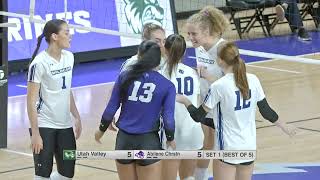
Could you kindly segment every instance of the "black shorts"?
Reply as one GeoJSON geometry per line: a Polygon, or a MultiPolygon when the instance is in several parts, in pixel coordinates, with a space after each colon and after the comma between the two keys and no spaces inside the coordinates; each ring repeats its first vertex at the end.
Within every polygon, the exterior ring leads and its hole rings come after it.
{"type": "MultiPolygon", "coordinates": [[[[52,172],[53,164],[53,156],[55,157],[58,171],[60,175],[70,178],[74,177],[75,160],[63,160],[63,150],[76,150],[76,143],[74,135],[73,128],[62,129],[44,128],[40,127],[39,130],[43,143],[43,148],[40,152],[40,154],[33,154],[34,160],[35,171],[35,175],[48,178],[52,172]]],[[[31,129],[29,129],[30,135],[32,134],[31,129]]]]}
{"type": "MultiPolygon", "coordinates": [[[[142,134],[131,134],[127,133],[122,130],[119,129],[116,140],[116,143],[115,150],[161,150],[161,145],[159,136],[158,132],[153,132],[142,134]]],[[[140,160],[124,159],[117,159],[117,162],[121,164],[127,164],[134,163],[134,162],[141,166],[145,166],[150,165],[159,161],[161,160],[157,159],[144,159],[140,160]]]]}
{"type": "Polygon", "coordinates": [[[245,162],[243,163],[235,164],[223,161],[224,160],[220,159],[221,162],[231,165],[235,165],[233,166],[238,165],[250,165],[255,162],[253,161],[245,162]]]}

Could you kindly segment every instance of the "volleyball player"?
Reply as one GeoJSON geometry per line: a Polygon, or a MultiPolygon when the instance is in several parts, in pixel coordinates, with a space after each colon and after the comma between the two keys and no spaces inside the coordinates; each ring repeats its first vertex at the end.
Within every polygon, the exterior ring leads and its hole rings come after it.
{"type": "Polygon", "coordinates": [[[35,169],[35,179],[38,180],[50,179],[55,180],[68,180],[74,177],[75,160],[63,160],[63,150],[76,150],[76,144],[75,139],[79,139],[81,132],[81,123],[80,116],[76,107],[73,95],[71,89],[71,85],[72,73],[74,61],[74,57],[72,53],[63,49],[70,47],[71,37],[67,23],[62,20],[55,19],[47,22],[44,27],[43,34],[38,37],[37,47],[33,54],[29,68],[28,74],[27,97],[27,103],[28,115],[31,127],[30,130],[35,169]],[[44,37],[48,44],[48,48],[37,55],[41,42],[44,37]],[[52,173],[53,160],[53,156],[55,156],[58,172],[52,173]],[[75,118],[75,137],[73,130],[73,123],[71,118],[70,111],[75,118]]]}
{"type": "MultiPolygon", "coordinates": [[[[165,35],[165,30],[160,26],[156,24],[151,23],[147,23],[143,26],[142,33],[142,40],[152,40],[156,42],[160,46],[161,54],[161,59],[159,67],[160,70],[163,66],[165,61],[164,58],[164,45],[166,36],[165,35]]],[[[138,61],[138,55],[135,55],[125,61],[122,65],[120,69],[120,71],[124,71],[128,70],[128,66],[129,67],[138,61]]],[[[113,124],[115,124],[116,119],[115,119],[110,127],[112,130],[116,131],[116,130],[113,126],[113,124]]]]}
{"type": "MultiPolygon", "coordinates": [[[[151,23],[147,23],[143,26],[142,35],[142,40],[154,40],[160,46],[161,52],[161,61],[159,67],[161,68],[163,65],[165,61],[163,57],[164,55],[164,45],[166,37],[165,34],[165,30],[160,26],[156,24],[151,23]]],[[[136,54],[135,56],[134,56],[127,60],[122,64],[121,71],[126,70],[127,70],[127,67],[137,62],[138,58],[136,54]]]]}
{"type": "MultiPolygon", "coordinates": [[[[196,107],[199,101],[200,89],[199,75],[198,77],[197,71],[188,66],[185,65],[181,62],[186,49],[186,43],[183,36],[174,34],[167,37],[164,47],[165,47],[166,62],[160,72],[176,86],[176,93],[184,94],[196,107]]],[[[176,103],[175,106],[175,134],[176,150],[200,150],[203,145],[203,133],[201,128],[201,124],[194,122],[190,116],[186,108],[180,103],[176,103]]],[[[179,170],[179,175],[181,180],[193,179],[194,170],[196,166],[196,160],[163,160],[163,170],[162,175],[165,180],[176,180],[177,173],[179,170]]],[[[165,143],[165,135],[163,140],[165,143]]],[[[165,146],[163,148],[168,150],[165,146]]]]}
{"type": "MultiPolygon", "coordinates": [[[[174,84],[157,72],[161,57],[161,53],[159,45],[155,42],[147,39],[140,44],[138,52],[138,61],[129,66],[128,70],[121,73],[115,83],[110,100],[103,114],[99,128],[95,134],[96,141],[99,142],[104,133],[111,123],[118,108],[122,104],[119,120],[116,123],[119,130],[117,136],[115,150],[161,150],[161,145],[158,133],[160,124],[160,114],[162,115],[167,141],[167,145],[175,149],[174,135],[175,131],[174,111],[175,107],[175,97],[176,93],[174,84]]],[[[149,180],[151,179],[160,180],[161,174],[161,169],[159,160],[128,160],[118,159],[116,162],[119,178],[122,180],[149,180]]]]}
{"type": "MultiPolygon", "coordinates": [[[[296,129],[285,124],[279,120],[276,112],[269,106],[259,80],[255,75],[246,73],[246,68],[242,59],[240,58],[238,49],[234,43],[229,42],[222,45],[219,49],[217,62],[224,72],[225,76],[211,84],[209,91],[205,100],[201,106],[197,108],[185,97],[177,95],[177,101],[185,104],[194,120],[206,124],[213,124],[203,117],[217,106],[218,119],[214,119],[214,124],[217,132],[216,135],[215,150],[256,150],[256,128],[255,121],[256,107],[258,106],[260,112],[263,117],[282,129],[287,134],[291,136],[295,135],[296,129]]],[[[213,160],[214,180],[251,180],[254,164],[254,158],[239,160],[213,160]]],[[[215,80],[204,68],[200,74],[210,81],[215,80]]]]}
{"type": "MultiPolygon", "coordinates": [[[[221,43],[225,41],[222,37],[222,35],[227,29],[229,22],[221,11],[212,6],[205,6],[200,12],[195,14],[188,18],[187,23],[187,29],[190,41],[192,42],[192,46],[196,48],[196,55],[198,68],[202,66],[206,67],[210,74],[217,79],[221,78],[223,76],[223,72],[221,68],[216,64],[217,56],[217,49],[221,43]]],[[[207,169],[209,165],[210,160],[198,160],[197,167],[195,171],[195,179],[198,180],[208,179],[207,174],[207,169]]],[[[209,150],[213,148],[214,140],[214,131],[215,130],[203,125],[204,136],[203,149],[209,150]]],[[[200,81],[201,87],[201,98],[203,102],[209,88],[209,82],[201,77],[200,81]]],[[[212,118],[217,115],[211,112],[205,117],[212,121],[212,118]]]]}

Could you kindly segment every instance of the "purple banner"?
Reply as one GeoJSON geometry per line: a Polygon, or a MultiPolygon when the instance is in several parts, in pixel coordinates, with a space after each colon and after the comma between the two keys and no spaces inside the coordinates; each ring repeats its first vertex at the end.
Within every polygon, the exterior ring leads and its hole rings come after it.
{"type": "MultiPolygon", "coordinates": [[[[116,3],[115,0],[68,0],[66,17],[69,23],[89,27],[95,27],[119,31],[116,3]]],[[[17,23],[18,27],[12,27],[8,28],[8,40],[9,60],[25,59],[30,58],[36,46],[36,38],[42,33],[42,29],[44,25],[40,24],[30,23],[28,18],[21,18],[9,17],[8,21],[12,23],[17,23]]],[[[73,52],[79,52],[96,50],[121,47],[120,38],[119,36],[115,36],[96,33],[80,30],[71,29],[72,39],[71,47],[69,50],[73,52]]],[[[35,18],[40,18],[44,20],[61,19],[65,17],[64,8],[64,0],[36,0],[35,9],[35,18]]],[[[29,15],[30,0],[10,0],[8,3],[8,11],[16,13],[29,15]]],[[[48,47],[44,39],[41,46],[41,50],[48,47]]]]}

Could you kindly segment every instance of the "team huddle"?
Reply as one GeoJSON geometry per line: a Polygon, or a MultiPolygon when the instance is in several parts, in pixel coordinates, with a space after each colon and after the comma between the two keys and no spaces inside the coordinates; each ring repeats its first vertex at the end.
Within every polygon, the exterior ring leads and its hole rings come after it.
{"type": "MultiPolygon", "coordinates": [[[[259,80],[254,74],[247,73],[244,61],[240,57],[239,51],[235,43],[222,39],[222,34],[227,30],[229,23],[227,19],[221,11],[211,6],[207,6],[187,20],[188,37],[196,51],[197,67],[193,68],[182,63],[186,48],[186,42],[183,36],[177,34],[173,34],[166,37],[165,31],[161,26],[154,24],[145,24],[142,33],[142,42],[138,48],[138,53],[124,63],[114,85],[111,97],[102,115],[101,122],[95,133],[95,140],[100,143],[100,139],[116,124],[118,131],[114,150],[256,150],[256,132],[255,117],[257,106],[262,116],[280,128],[287,134],[291,136],[296,135],[296,129],[287,125],[280,120],[277,114],[269,105],[259,80]],[[119,119],[114,118],[115,114],[121,106],[119,119]]],[[[74,177],[75,161],[69,160],[63,160],[63,149],[76,149],[76,139],[80,137],[82,127],[79,113],[76,106],[71,89],[71,83],[74,58],[72,53],[63,49],[69,48],[71,39],[67,23],[62,20],[51,20],[46,23],[42,34],[38,39],[38,44],[29,67],[28,78],[27,108],[31,126],[30,131],[35,167],[35,179],[69,180],[74,177]],[[37,55],[43,37],[48,44],[48,48],[37,55]],[[53,156],[57,164],[57,172],[52,172],[53,156]],[[75,118],[75,123],[72,122],[70,112],[75,118]]],[[[177,176],[182,180],[208,180],[208,172],[209,160],[164,160],[152,159],[138,160],[116,159],[118,175],[121,180],[176,180],[177,176]]],[[[254,159],[236,160],[229,160],[220,159],[212,161],[214,180],[250,180],[253,172],[254,159]]]]}

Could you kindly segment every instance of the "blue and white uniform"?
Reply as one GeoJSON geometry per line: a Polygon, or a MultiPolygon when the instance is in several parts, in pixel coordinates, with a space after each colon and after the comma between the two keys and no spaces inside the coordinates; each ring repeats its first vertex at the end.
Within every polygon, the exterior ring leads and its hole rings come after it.
{"type": "MultiPolygon", "coordinates": [[[[247,73],[247,78],[250,91],[249,90],[250,99],[244,100],[239,90],[236,86],[233,73],[229,73],[213,83],[211,86],[204,103],[209,109],[216,109],[216,113],[219,117],[213,120],[216,128],[215,143],[215,150],[256,150],[256,128],[255,119],[257,103],[265,98],[265,96],[259,80],[255,75],[247,73]]],[[[249,159],[245,160],[223,160],[229,163],[236,164],[252,161],[255,159],[249,159]]]]}
{"type": "MultiPolygon", "coordinates": [[[[203,141],[204,137],[202,129],[200,123],[196,123],[191,117],[186,108],[183,104],[176,102],[175,107],[175,121],[176,127],[175,134],[176,150],[200,150],[203,146],[203,141]]],[[[199,77],[196,71],[190,67],[183,64],[179,63],[173,71],[170,79],[170,77],[167,68],[167,64],[165,64],[160,73],[171,81],[175,85],[176,89],[176,93],[185,95],[192,103],[194,106],[198,106],[199,102],[200,92],[200,86],[199,77]]],[[[166,149],[166,137],[162,135],[163,149],[166,149]]]]}

